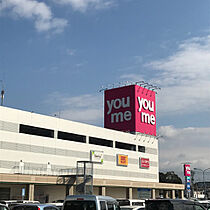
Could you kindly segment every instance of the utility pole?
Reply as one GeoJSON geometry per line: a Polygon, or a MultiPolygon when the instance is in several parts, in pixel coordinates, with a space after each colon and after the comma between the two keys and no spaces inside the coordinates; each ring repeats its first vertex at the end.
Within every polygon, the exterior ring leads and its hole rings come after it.
{"type": "Polygon", "coordinates": [[[191,194],[193,198],[194,196],[194,187],[195,189],[194,184],[194,179],[195,171],[193,170],[191,170],[191,187],[192,189],[191,194]]]}
{"type": "Polygon", "coordinates": [[[4,100],[4,96],[5,92],[3,82],[1,79],[0,81],[2,85],[1,96],[1,106],[3,106],[4,100]]]}

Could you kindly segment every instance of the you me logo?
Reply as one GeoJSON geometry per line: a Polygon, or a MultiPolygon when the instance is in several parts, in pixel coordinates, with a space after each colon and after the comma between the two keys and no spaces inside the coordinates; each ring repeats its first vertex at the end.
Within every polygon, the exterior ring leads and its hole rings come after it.
{"type": "Polygon", "coordinates": [[[107,90],[105,91],[104,102],[104,127],[107,128],[121,131],[134,133],[138,132],[139,133],[143,133],[151,135],[156,135],[156,115],[155,92],[144,88],[137,85],[126,86],[107,90]]]}
{"type": "Polygon", "coordinates": [[[154,112],[154,102],[140,97],[137,97],[138,102],[139,106],[138,112],[142,113],[140,118],[142,123],[146,123],[148,124],[155,125],[156,119],[154,114],[149,114],[147,111],[147,113],[143,111],[142,112],[142,107],[144,110],[148,110],[150,112],[154,112]]]}
{"type": "Polygon", "coordinates": [[[116,123],[120,122],[129,121],[131,120],[132,115],[131,111],[125,110],[121,110],[124,108],[129,108],[130,106],[130,97],[128,96],[129,97],[118,98],[106,101],[107,103],[108,110],[107,115],[110,115],[111,113],[111,123],[116,123]]]}

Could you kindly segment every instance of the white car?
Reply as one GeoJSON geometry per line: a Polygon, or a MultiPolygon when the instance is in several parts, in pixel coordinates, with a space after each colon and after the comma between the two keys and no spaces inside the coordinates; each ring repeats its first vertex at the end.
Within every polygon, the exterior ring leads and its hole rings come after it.
{"type": "Polygon", "coordinates": [[[120,209],[123,210],[143,210],[146,208],[143,206],[121,206],[120,209]]]}

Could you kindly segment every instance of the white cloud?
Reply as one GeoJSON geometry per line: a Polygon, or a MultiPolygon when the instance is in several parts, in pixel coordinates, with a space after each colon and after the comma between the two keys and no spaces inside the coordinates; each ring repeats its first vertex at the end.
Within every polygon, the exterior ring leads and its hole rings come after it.
{"type": "Polygon", "coordinates": [[[162,71],[161,77],[164,81],[165,85],[169,85],[186,84],[191,81],[193,82],[197,81],[202,80],[208,81],[206,77],[210,75],[210,36],[205,37],[199,37],[188,40],[179,45],[178,51],[173,55],[168,57],[168,58],[157,61],[153,61],[146,66],[162,71]],[[167,79],[172,78],[169,80],[167,79]]]}
{"type": "Polygon", "coordinates": [[[209,139],[210,135],[210,127],[202,128],[188,127],[190,128],[181,128],[177,129],[172,126],[162,126],[159,130],[160,134],[164,140],[159,142],[160,167],[160,171],[168,171],[173,170],[177,172],[178,174],[182,174],[183,167],[182,164],[189,161],[193,167],[200,168],[202,169],[209,168],[209,151],[210,143],[209,139]]]}
{"type": "MultiPolygon", "coordinates": [[[[68,22],[66,19],[54,17],[54,16],[50,8],[45,1],[41,2],[38,0],[1,0],[0,3],[0,11],[1,15],[8,15],[17,18],[23,18],[33,20],[34,22],[35,27],[37,31],[42,32],[52,31],[55,33],[61,33],[64,29],[67,26],[68,22]]],[[[70,5],[73,9],[81,12],[85,12],[86,10],[90,8],[97,9],[108,8],[112,6],[114,4],[115,0],[51,0],[54,2],[58,4],[65,5],[70,5]]]]}
{"type": "Polygon", "coordinates": [[[173,55],[168,57],[168,58],[157,61],[152,62],[146,65],[160,71],[160,77],[155,81],[164,88],[159,92],[159,99],[161,102],[159,105],[160,112],[165,114],[172,113],[176,114],[177,112],[182,113],[188,113],[210,111],[209,103],[210,99],[210,36],[205,37],[196,38],[186,41],[179,46],[179,50],[173,55]]]}
{"type": "Polygon", "coordinates": [[[59,4],[70,5],[71,5],[73,9],[81,12],[85,12],[88,8],[100,9],[107,8],[113,5],[114,4],[114,0],[52,0],[55,2],[59,4]]]}
{"type": "Polygon", "coordinates": [[[56,33],[59,33],[63,31],[63,30],[67,25],[67,20],[59,18],[54,18],[50,8],[44,3],[43,2],[39,2],[35,0],[2,0],[0,3],[0,12],[4,12],[4,14],[9,14],[18,18],[23,18],[30,19],[34,20],[35,24],[35,28],[40,32],[45,32],[51,30],[52,30],[56,33]]]}
{"type": "Polygon", "coordinates": [[[74,97],[66,96],[68,95],[63,95],[57,92],[51,94],[46,101],[46,103],[51,105],[52,106],[56,105],[55,109],[57,109],[57,111],[52,114],[62,118],[80,122],[93,124],[96,125],[102,125],[103,113],[103,97],[100,95],[89,95],[87,94],[74,97]]]}

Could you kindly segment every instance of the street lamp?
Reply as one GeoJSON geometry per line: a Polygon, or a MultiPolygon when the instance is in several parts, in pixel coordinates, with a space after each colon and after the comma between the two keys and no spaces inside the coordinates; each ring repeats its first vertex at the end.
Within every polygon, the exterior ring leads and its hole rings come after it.
{"type": "Polygon", "coordinates": [[[203,185],[204,195],[206,198],[206,190],[205,177],[204,176],[206,171],[210,169],[210,168],[207,168],[203,170],[203,169],[198,168],[194,168],[194,170],[198,170],[202,172],[203,174],[203,185]]]}

